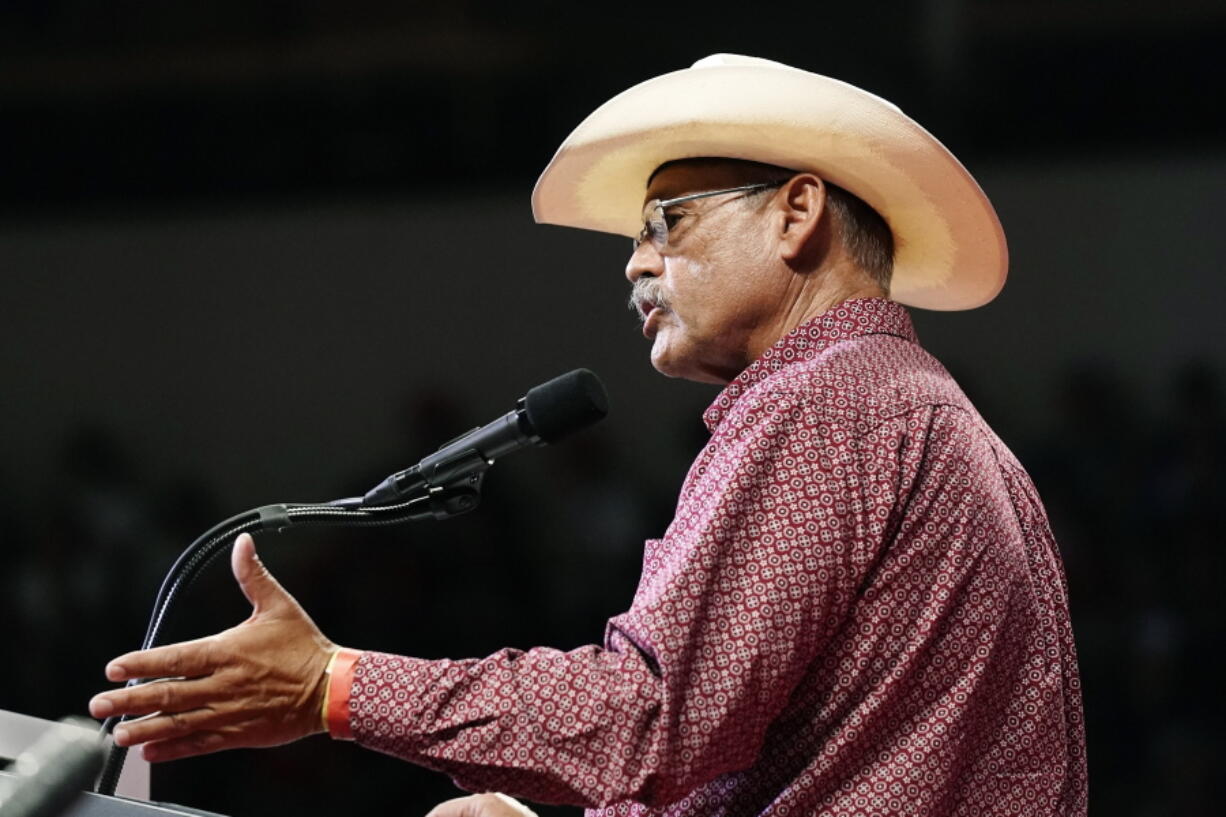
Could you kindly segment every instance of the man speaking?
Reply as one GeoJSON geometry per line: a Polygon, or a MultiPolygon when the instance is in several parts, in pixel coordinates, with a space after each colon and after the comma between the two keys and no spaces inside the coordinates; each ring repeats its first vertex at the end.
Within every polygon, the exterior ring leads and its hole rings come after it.
{"type": "MultiPolygon", "coordinates": [[[[646,542],[641,581],[628,611],[608,621],[602,646],[501,652],[479,660],[429,660],[336,648],[263,568],[246,535],[233,548],[234,574],[255,608],[250,620],[210,638],[121,656],[106,666],[108,679],[183,678],[100,694],[90,704],[94,716],[159,714],[118,727],[115,739],[158,761],[234,747],[275,745],[321,731],[448,773],[465,789],[585,806],[613,814],[726,815],[1084,815],[1086,778],[1080,691],[1062,567],[1043,509],[1029,478],[940,364],[919,346],[904,305],[962,310],[985,304],[1004,286],[1008,257],[997,216],[975,181],[944,147],[892,104],[844,83],[764,60],[722,54],[635,86],[598,108],[567,138],[537,184],[532,203],[538,221],[623,234],[635,241],[626,271],[655,366],[661,373],[725,386],[703,417],[712,435],[681,488],[676,515],[661,539],[646,542]]],[[[513,808],[509,799],[466,800],[467,813],[513,808]]]]}

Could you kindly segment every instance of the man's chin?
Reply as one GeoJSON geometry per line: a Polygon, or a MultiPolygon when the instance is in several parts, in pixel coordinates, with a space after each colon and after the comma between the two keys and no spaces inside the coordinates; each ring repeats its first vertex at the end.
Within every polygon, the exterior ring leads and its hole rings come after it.
{"type": "Polygon", "coordinates": [[[679,361],[676,352],[667,341],[666,332],[662,331],[657,333],[653,340],[651,352],[651,364],[660,373],[671,378],[686,378],[685,368],[679,365],[679,361]]]}
{"type": "Polygon", "coordinates": [[[728,380],[703,369],[692,356],[678,354],[678,350],[663,342],[658,335],[652,347],[651,360],[652,366],[660,373],[667,377],[711,384],[724,385],[728,380]]]}

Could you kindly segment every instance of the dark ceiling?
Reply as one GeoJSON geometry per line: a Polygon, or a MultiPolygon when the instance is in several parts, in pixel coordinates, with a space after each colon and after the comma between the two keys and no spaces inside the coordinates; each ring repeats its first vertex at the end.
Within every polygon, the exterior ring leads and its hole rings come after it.
{"type": "Polygon", "coordinates": [[[449,184],[470,188],[530,183],[563,136],[597,104],[631,84],[716,51],[752,53],[840,77],[894,100],[966,158],[1212,149],[1226,145],[1222,98],[1226,3],[1081,0],[1050,2],[943,0],[904,3],[783,5],[710,3],[662,7],[564,3],[452,2],[429,5],[371,0],[324,2],[9,0],[0,5],[0,142],[5,154],[0,204],[10,216],[116,203],[156,204],[169,200],[392,192],[449,184]]]}

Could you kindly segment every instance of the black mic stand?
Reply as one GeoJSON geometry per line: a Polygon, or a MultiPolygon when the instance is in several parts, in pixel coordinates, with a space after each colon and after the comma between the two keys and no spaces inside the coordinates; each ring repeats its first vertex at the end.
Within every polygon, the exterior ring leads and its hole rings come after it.
{"type": "MultiPolygon", "coordinates": [[[[380,527],[427,519],[446,519],[472,511],[479,504],[481,484],[485,471],[492,462],[481,457],[481,462],[467,469],[454,483],[441,487],[429,487],[426,494],[392,504],[365,506],[360,496],[321,504],[279,504],[263,506],[231,517],[208,530],[183,551],[166,576],[157,595],[141,649],[146,650],[156,646],[172,605],[209,564],[241,533],[254,535],[270,531],[279,532],[291,527],[322,526],[353,527],[380,527]]],[[[95,790],[98,794],[113,795],[127,754],[127,748],[112,744],[95,790]]],[[[124,717],[111,716],[102,723],[102,735],[109,734],[124,717]]],[[[128,687],[142,683],[138,678],[127,682],[128,687]]]]}

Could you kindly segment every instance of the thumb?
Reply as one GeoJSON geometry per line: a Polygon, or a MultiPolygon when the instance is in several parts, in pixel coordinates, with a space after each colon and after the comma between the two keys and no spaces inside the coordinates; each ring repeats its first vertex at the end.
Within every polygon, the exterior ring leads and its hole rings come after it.
{"type": "Polygon", "coordinates": [[[289,597],[284,590],[259,559],[256,552],[253,538],[246,532],[237,537],[231,553],[231,565],[233,574],[243,593],[254,609],[253,614],[258,614],[284,602],[289,597]]]}

